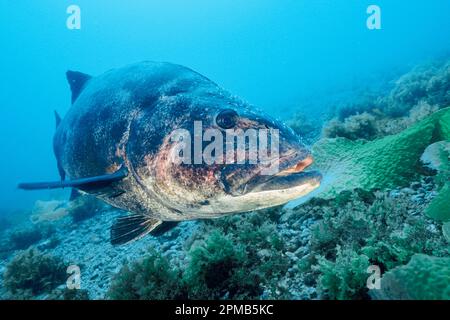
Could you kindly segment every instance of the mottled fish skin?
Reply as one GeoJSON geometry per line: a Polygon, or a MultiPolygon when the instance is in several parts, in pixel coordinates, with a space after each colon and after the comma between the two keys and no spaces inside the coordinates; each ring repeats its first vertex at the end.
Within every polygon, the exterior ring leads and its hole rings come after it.
{"type": "Polygon", "coordinates": [[[296,153],[289,160],[280,164],[281,170],[308,156],[309,152],[290,128],[268,116],[224,90],[207,78],[188,68],[170,63],[142,62],[106,72],[89,80],[58,127],[54,137],[54,148],[59,167],[70,179],[75,179],[112,173],[125,166],[129,173],[127,177],[99,190],[83,190],[97,196],[115,207],[165,221],[176,221],[200,218],[208,218],[270,206],[269,204],[250,207],[237,205],[226,208],[221,200],[245,193],[241,188],[262,169],[259,165],[178,165],[169,160],[173,147],[169,137],[174,130],[182,128],[193,132],[193,121],[202,121],[204,130],[208,128],[220,129],[214,119],[221,110],[233,109],[240,115],[236,127],[244,130],[249,128],[262,129],[270,127],[280,130],[280,155],[296,153]]]}

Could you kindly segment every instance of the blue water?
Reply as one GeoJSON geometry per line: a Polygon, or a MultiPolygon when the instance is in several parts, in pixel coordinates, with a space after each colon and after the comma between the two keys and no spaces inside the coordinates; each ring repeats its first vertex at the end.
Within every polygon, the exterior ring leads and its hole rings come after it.
{"type": "Polygon", "coordinates": [[[7,214],[13,210],[31,207],[35,200],[59,196],[45,191],[28,193],[15,189],[18,181],[58,179],[52,148],[52,138],[55,125],[53,115],[54,108],[63,115],[70,106],[70,92],[65,79],[65,70],[72,69],[95,75],[112,68],[143,60],[168,61],[185,65],[205,75],[237,95],[279,117],[288,118],[298,110],[310,115],[323,115],[334,96],[349,95],[356,90],[367,90],[376,85],[379,79],[408,68],[415,64],[448,54],[450,34],[450,1],[446,0],[313,0],[247,0],[243,1],[219,0],[174,0],[156,1],[80,0],[66,1],[42,0],[30,1],[0,1],[0,32],[1,36],[0,65],[0,103],[2,120],[0,130],[2,153],[0,159],[0,212],[7,214]],[[378,4],[382,11],[382,30],[368,30],[366,26],[366,8],[371,4],[378,4]],[[66,7],[76,3],[81,9],[81,30],[69,30],[66,26],[66,7]]]}

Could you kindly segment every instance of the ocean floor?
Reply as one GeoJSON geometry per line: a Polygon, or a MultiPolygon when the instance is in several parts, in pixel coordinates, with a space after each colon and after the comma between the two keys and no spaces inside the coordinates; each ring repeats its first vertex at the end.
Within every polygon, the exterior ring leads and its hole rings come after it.
{"type": "MultiPolygon", "coordinates": [[[[206,221],[195,221],[183,222],[159,237],[148,236],[142,239],[123,246],[112,246],[109,242],[109,228],[113,220],[124,213],[106,206],[105,209],[95,215],[75,224],[70,214],[51,223],[53,231],[50,238],[43,238],[30,246],[43,252],[63,258],[65,265],[76,265],[80,267],[81,273],[81,289],[87,290],[89,299],[104,299],[113,278],[125,264],[141,260],[148,255],[150,246],[155,249],[168,259],[172,267],[185,268],[189,262],[189,249],[195,240],[202,237],[202,232],[210,232],[215,223],[221,223],[219,219],[210,224],[206,221]],[[59,240],[55,247],[51,243],[55,238],[59,240]]],[[[276,232],[283,244],[278,254],[284,258],[285,263],[282,274],[277,275],[275,284],[271,284],[272,288],[267,288],[261,292],[259,298],[272,298],[278,294],[283,297],[283,292],[287,292],[290,299],[313,299],[320,298],[317,288],[317,277],[314,273],[301,271],[301,262],[308,258],[311,252],[311,245],[315,246],[312,234],[320,221],[320,216],[313,213],[318,208],[313,206],[310,214],[305,212],[305,208],[301,206],[296,208],[276,211],[277,218],[266,216],[261,218],[267,220],[274,219],[276,232]]],[[[389,192],[389,196],[393,199],[402,198],[411,203],[417,209],[410,212],[411,215],[421,214],[420,210],[436,195],[432,183],[422,182],[413,183],[410,188],[398,188],[389,192]]],[[[4,274],[6,266],[19,251],[15,251],[5,255],[0,262],[0,274],[4,274]]],[[[35,299],[48,299],[54,297],[54,292],[45,292],[33,297],[35,299]]],[[[0,294],[3,299],[16,298],[7,291],[5,287],[1,286],[0,294]]],[[[262,257],[266,256],[270,258],[273,253],[264,248],[257,253],[262,257]]],[[[439,228],[431,222],[426,228],[431,228],[433,232],[440,232],[439,228]]],[[[234,223],[239,224],[240,218],[246,215],[234,216],[234,223]]],[[[269,215],[274,213],[260,212],[248,215],[269,215]]],[[[65,289],[65,283],[61,283],[57,289],[65,289]]],[[[18,226],[19,230],[25,226],[18,226]]]]}
{"type": "MultiPolygon", "coordinates": [[[[60,221],[54,222],[55,232],[51,237],[59,239],[59,244],[54,248],[47,248],[50,240],[45,238],[33,245],[42,252],[62,257],[67,265],[76,265],[80,267],[81,275],[81,289],[87,290],[90,299],[103,299],[111,281],[112,276],[120,270],[124,263],[137,260],[145,256],[148,248],[153,247],[161,251],[174,263],[182,265],[186,256],[182,248],[183,244],[197,226],[197,222],[184,222],[160,237],[153,237],[149,236],[137,241],[121,246],[112,246],[109,242],[109,228],[113,220],[124,213],[113,208],[109,208],[84,221],[74,224],[70,216],[65,217],[60,221]]],[[[0,262],[0,273],[4,273],[6,263],[11,259],[7,259],[0,262]]],[[[2,297],[8,296],[3,285],[1,289],[2,297]]],[[[47,293],[35,298],[46,299],[47,293]]],[[[65,288],[66,284],[61,284],[61,288],[65,288]]]]}

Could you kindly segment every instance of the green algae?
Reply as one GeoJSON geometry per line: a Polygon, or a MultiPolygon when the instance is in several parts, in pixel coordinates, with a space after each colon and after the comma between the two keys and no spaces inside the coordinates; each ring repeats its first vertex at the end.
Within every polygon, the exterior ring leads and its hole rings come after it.
{"type": "Polygon", "coordinates": [[[313,146],[313,154],[316,160],[315,166],[326,176],[319,197],[331,198],[343,191],[359,188],[366,190],[392,188],[398,186],[405,186],[424,170],[420,158],[427,147],[433,143],[444,140],[450,140],[450,108],[445,108],[435,113],[400,133],[368,142],[361,140],[353,141],[345,138],[323,139],[313,146]]]}

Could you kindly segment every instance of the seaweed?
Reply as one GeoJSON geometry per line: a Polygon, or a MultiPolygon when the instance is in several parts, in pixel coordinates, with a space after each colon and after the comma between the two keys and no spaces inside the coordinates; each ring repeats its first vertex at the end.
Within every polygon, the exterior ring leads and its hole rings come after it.
{"type": "Polygon", "coordinates": [[[414,124],[435,112],[450,105],[450,60],[419,66],[400,77],[395,81],[394,86],[388,94],[381,93],[377,96],[371,95],[360,98],[358,102],[348,103],[336,109],[334,117],[324,125],[322,136],[328,138],[343,137],[352,140],[357,140],[361,139],[372,140],[399,133],[414,124]]]}
{"type": "Polygon", "coordinates": [[[41,230],[36,227],[31,228],[15,230],[10,233],[9,237],[9,241],[14,249],[21,250],[26,249],[32,245],[38,242],[43,238],[43,234],[41,230]]]}
{"type": "Polygon", "coordinates": [[[329,138],[343,137],[351,140],[364,139],[368,140],[372,140],[379,136],[379,129],[378,129],[375,116],[366,112],[354,115],[353,115],[346,118],[342,121],[335,119],[329,121],[323,130],[323,136],[329,138]]]}
{"type": "Polygon", "coordinates": [[[207,239],[205,243],[195,246],[190,253],[190,262],[184,274],[183,278],[189,290],[189,298],[194,299],[217,299],[226,297],[232,299],[259,297],[261,290],[257,283],[258,278],[257,274],[246,268],[248,262],[244,246],[233,244],[232,240],[218,231],[214,231],[207,239]]]}
{"type": "Polygon", "coordinates": [[[169,263],[169,261],[153,248],[150,248],[148,254],[143,260],[135,262],[130,266],[126,264],[122,268],[113,278],[107,296],[109,299],[122,300],[150,300],[181,299],[186,297],[186,290],[182,283],[181,274],[177,268],[173,268],[169,263]]]}
{"type": "Polygon", "coordinates": [[[357,191],[341,193],[336,199],[331,199],[326,202],[321,202],[319,207],[314,201],[294,209],[294,213],[290,217],[290,221],[298,219],[305,215],[313,213],[319,220],[313,225],[309,253],[298,261],[299,269],[317,281],[320,298],[337,299],[368,299],[366,284],[367,277],[366,270],[368,265],[377,265],[384,272],[405,264],[417,253],[440,257],[445,257],[449,255],[449,247],[442,231],[437,223],[423,215],[423,209],[427,204],[419,204],[411,200],[411,196],[406,189],[404,193],[373,192],[373,197],[368,197],[366,192],[362,193],[357,191]]]}
{"type": "Polygon", "coordinates": [[[278,278],[285,274],[289,266],[288,259],[283,253],[284,245],[273,221],[267,221],[269,217],[275,220],[279,218],[276,213],[279,209],[241,216],[233,216],[211,221],[205,221],[202,227],[192,235],[190,240],[186,243],[188,254],[187,264],[179,268],[171,265],[169,261],[154,249],[150,249],[147,256],[141,261],[137,261],[130,266],[125,265],[114,278],[109,289],[108,297],[114,299],[175,299],[179,298],[200,299],[259,299],[266,288],[274,296],[288,295],[278,287],[278,278]]]}
{"type": "Polygon", "coordinates": [[[343,249],[339,246],[336,247],[336,257],[333,262],[319,255],[317,264],[313,268],[318,270],[320,273],[318,280],[318,291],[322,298],[335,299],[340,300],[359,299],[366,298],[366,283],[367,275],[366,271],[369,266],[369,258],[362,254],[358,254],[353,250],[349,248],[343,249]]]}
{"type": "MultiPolygon", "coordinates": [[[[290,295],[280,283],[280,279],[285,275],[290,266],[290,262],[285,253],[288,249],[283,241],[282,236],[277,228],[281,213],[281,207],[258,211],[249,214],[237,215],[214,220],[206,221],[204,227],[199,229],[193,237],[198,237],[201,241],[208,237],[217,237],[216,233],[226,235],[227,243],[233,245],[235,256],[235,260],[239,262],[235,270],[235,274],[230,283],[240,283],[243,287],[240,292],[230,291],[227,297],[237,299],[254,299],[259,297],[265,291],[268,298],[289,298],[290,295]]],[[[210,249],[215,248],[212,245],[210,249]]]]}
{"type": "Polygon", "coordinates": [[[49,292],[54,288],[64,282],[66,273],[65,265],[61,259],[48,254],[44,254],[35,249],[29,249],[16,255],[6,267],[6,270],[3,276],[5,286],[9,291],[14,299],[28,299],[44,292],[49,292]]]}
{"type": "Polygon", "coordinates": [[[425,102],[431,105],[437,105],[444,108],[450,104],[450,61],[442,61],[416,67],[411,71],[401,77],[396,81],[395,86],[389,95],[386,99],[386,110],[387,114],[393,117],[398,117],[404,115],[420,102],[425,102]]]}

